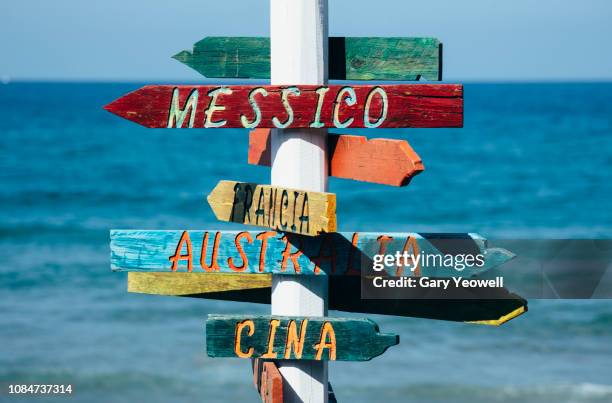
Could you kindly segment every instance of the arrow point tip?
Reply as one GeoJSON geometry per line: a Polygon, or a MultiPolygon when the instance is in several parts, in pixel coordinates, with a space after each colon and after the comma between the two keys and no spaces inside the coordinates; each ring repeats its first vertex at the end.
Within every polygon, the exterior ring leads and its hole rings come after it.
{"type": "Polygon", "coordinates": [[[108,104],[103,106],[103,109],[111,113],[115,113],[115,109],[114,107],[115,101],[112,102],[108,104]]]}
{"type": "Polygon", "coordinates": [[[184,50],[170,57],[181,62],[186,63],[192,55],[189,51],[184,50]]]}
{"type": "Polygon", "coordinates": [[[103,107],[104,110],[111,113],[124,118],[129,119],[124,115],[126,114],[122,113],[121,102],[120,103],[121,98],[120,98],[111,102],[104,106],[103,107]]]}

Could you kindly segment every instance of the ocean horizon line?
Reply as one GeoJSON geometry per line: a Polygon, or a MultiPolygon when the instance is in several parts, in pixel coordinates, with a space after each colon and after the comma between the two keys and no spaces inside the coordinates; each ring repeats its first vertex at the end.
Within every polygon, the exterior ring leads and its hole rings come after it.
{"type": "MultiPolygon", "coordinates": [[[[250,84],[269,84],[269,80],[255,79],[228,78],[218,79],[204,78],[200,80],[162,79],[141,80],[121,79],[45,79],[41,78],[23,79],[14,79],[4,76],[0,81],[0,85],[17,84],[124,84],[157,85],[169,84],[182,85],[215,84],[221,81],[225,82],[229,85],[250,84]]],[[[352,83],[365,85],[372,84],[427,84],[452,83],[486,85],[514,85],[537,84],[612,84],[612,78],[607,79],[519,79],[451,79],[440,81],[378,81],[374,80],[370,81],[330,80],[330,83],[352,83]]]]}

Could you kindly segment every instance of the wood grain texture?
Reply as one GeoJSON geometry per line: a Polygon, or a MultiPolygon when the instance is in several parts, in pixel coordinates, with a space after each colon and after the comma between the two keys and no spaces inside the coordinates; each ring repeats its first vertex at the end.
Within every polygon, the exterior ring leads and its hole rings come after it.
{"type": "MultiPolygon", "coordinates": [[[[329,79],[334,80],[376,80],[415,81],[422,78],[431,81],[442,81],[442,44],[436,38],[368,37],[331,37],[328,44],[329,60],[329,79]]],[[[214,78],[237,78],[270,79],[270,39],[263,37],[207,37],[194,44],[192,51],[182,51],[172,57],[207,77],[214,78]]]]}
{"type": "Polygon", "coordinates": [[[267,227],[276,230],[307,235],[316,235],[326,232],[336,232],[336,198],[334,194],[321,192],[314,192],[250,183],[222,180],[215,187],[207,198],[207,200],[217,219],[222,221],[267,227]]]}
{"type": "Polygon", "coordinates": [[[180,52],[172,57],[203,75],[212,78],[237,78],[270,79],[270,38],[256,37],[206,37],[194,44],[192,51],[185,50],[180,52]]]}
{"type": "Polygon", "coordinates": [[[254,383],[256,388],[259,393],[263,403],[283,403],[283,378],[275,363],[271,361],[265,361],[261,359],[253,359],[253,365],[254,383]]]}
{"type": "Polygon", "coordinates": [[[435,261],[426,266],[421,264],[405,267],[388,266],[383,270],[390,275],[441,277],[469,277],[483,273],[513,258],[513,254],[505,249],[488,247],[486,240],[477,234],[362,233],[333,233],[314,237],[265,231],[160,231],[138,230],[111,230],[111,268],[116,271],[159,272],[248,273],[254,274],[269,273],[292,275],[310,275],[359,276],[363,271],[369,274],[375,255],[400,253],[438,255],[480,254],[484,256],[484,264],[480,267],[471,267],[458,272],[435,261]]]}
{"type": "MultiPolygon", "coordinates": [[[[406,141],[391,139],[368,139],[363,136],[344,135],[328,133],[327,144],[329,176],[366,182],[376,183],[394,186],[407,186],[413,177],[424,171],[424,166],[421,159],[406,141]]],[[[255,129],[250,132],[249,139],[248,163],[254,165],[271,166],[270,129],[255,129]]]]}
{"type": "MultiPolygon", "coordinates": [[[[351,276],[331,276],[329,280],[329,310],[349,312],[388,315],[473,323],[496,326],[501,325],[527,311],[527,301],[520,297],[505,290],[496,290],[494,294],[486,293],[476,289],[469,299],[458,300],[454,299],[436,299],[435,292],[430,299],[408,300],[361,300],[361,282],[359,277],[351,276]]],[[[162,295],[172,295],[199,298],[269,304],[272,284],[271,275],[234,274],[190,273],[186,272],[166,273],[129,272],[128,282],[132,281],[142,283],[128,291],[149,294],[158,294],[158,290],[163,289],[162,295]],[[235,290],[208,292],[219,276],[241,277],[240,284],[248,284],[251,278],[255,277],[257,286],[264,285],[266,287],[253,289],[246,287],[242,290],[235,290]],[[198,288],[204,291],[200,293],[191,293],[198,288]]]]}
{"type": "MultiPolygon", "coordinates": [[[[255,387],[260,395],[263,403],[283,403],[283,397],[282,392],[284,381],[276,363],[272,361],[265,360],[260,358],[252,359],[253,380],[255,387]]],[[[338,403],[331,383],[328,383],[328,403],[338,403]]]]}
{"type": "Polygon", "coordinates": [[[188,296],[194,295],[224,293],[228,293],[236,291],[253,290],[264,290],[269,291],[271,280],[271,274],[251,275],[241,275],[226,273],[210,273],[209,278],[194,281],[194,278],[187,276],[177,276],[167,277],[168,273],[154,272],[148,273],[128,272],[128,292],[162,295],[188,296]]]}
{"type": "Polygon", "coordinates": [[[207,354],[212,357],[261,358],[280,360],[286,359],[348,361],[367,361],[382,354],[390,347],[399,343],[399,335],[379,333],[378,324],[368,319],[354,319],[318,317],[252,316],[234,315],[208,315],[206,326],[206,334],[207,354]]]}
{"type": "Polygon", "coordinates": [[[463,86],[450,84],[408,84],[404,85],[358,85],[346,86],[334,85],[324,86],[310,85],[288,86],[179,86],[163,85],[143,87],[120,98],[105,106],[106,110],[119,116],[150,128],[283,128],[396,128],[409,127],[422,128],[463,127],[463,86]]]}

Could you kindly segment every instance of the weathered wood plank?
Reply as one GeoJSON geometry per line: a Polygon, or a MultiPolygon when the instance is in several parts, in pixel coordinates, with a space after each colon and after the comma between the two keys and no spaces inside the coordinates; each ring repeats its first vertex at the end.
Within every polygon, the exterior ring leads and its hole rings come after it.
{"type": "Polygon", "coordinates": [[[348,361],[367,361],[382,354],[390,347],[399,343],[399,335],[379,333],[378,325],[369,319],[354,319],[319,317],[249,316],[234,315],[208,315],[206,326],[206,334],[207,354],[212,357],[263,358],[280,360],[284,359],[348,361]]]}
{"type": "MultiPolygon", "coordinates": [[[[283,403],[283,397],[282,393],[284,380],[275,362],[257,358],[252,360],[252,365],[254,385],[261,397],[263,403],[283,403]]],[[[328,383],[328,403],[338,403],[331,383],[328,383]]]]}
{"type": "MultiPolygon", "coordinates": [[[[397,186],[407,186],[412,178],[420,173],[425,169],[421,159],[406,141],[391,139],[368,139],[364,136],[342,135],[329,133],[327,137],[328,147],[328,160],[329,176],[347,179],[397,186]]],[[[271,166],[270,129],[255,129],[250,132],[249,140],[248,163],[254,165],[271,166]]]]}
{"type": "MultiPolygon", "coordinates": [[[[329,79],[334,80],[377,80],[414,81],[422,78],[431,81],[442,81],[442,44],[436,38],[368,37],[330,37],[328,46],[329,60],[329,79]]],[[[172,57],[207,77],[214,78],[237,78],[270,79],[270,39],[263,37],[206,37],[194,45],[192,51],[182,51],[172,57]]]]}
{"type": "Polygon", "coordinates": [[[283,403],[283,385],[281,373],[273,362],[266,362],[263,364],[262,375],[262,380],[260,394],[263,403],[283,403]]]}
{"type": "Polygon", "coordinates": [[[215,273],[271,273],[293,275],[360,275],[362,271],[371,269],[377,260],[376,255],[403,253],[414,256],[407,266],[386,266],[380,269],[391,275],[442,277],[468,277],[480,274],[511,259],[515,256],[505,249],[488,247],[485,239],[476,234],[359,233],[332,233],[314,237],[265,231],[261,232],[237,231],[160,231],[138,230],[111,230],[111,269],[118,271],[164,272],[181,271],[215,273]],[[460,254],[479,257],[483,264],[479,266],[473,261],[471,267],[465,267],[460,271],[443,263],[442,257],[460,254]],[[441,259],[431,259],[426,266],[422,260],[415,259],[419,254],[440,255],[441,259]]]}
{"type": "Polygon", "coordinates": [[[263,403],[283,403],[283,378],[275,363],[270,361],[264,361],[261,359],[253,359],[253,365],[254,383],[261,397],[263,403]]]}
{"type": "Polygon", "coordinates": [[[105,106],[106,110],[119,116],[150,128],[282,128],[391,128],[414,127],[418,128],[463,127],[463,85],[439,84],[410,84],[406,85],[362,85],[342,86],[338,85],[258,86],[180,86],[164,85],[143,87],[120,98],[105,106]]]}
{"type": "Polygon", "coordinates": [[[277,230],[306,235],[317,235],[324,232],[336,232],[336,195],[331,193],[305,191],[251,183],[222,180],[215,187],[207,198],[209,204],[218,220],[265,227],[277,230]]]}
{"type": "Polygon", "coordinates": [[[179,276],[167,277],[167,274],[179,274],[175,273],[152,272],[148,273],[128,272],[128,292],[153,294],[160,295],[181,295],[185,296],[205,294],[251,290],[264,290],[268,293],[271,283],[271,275],[267,274],[251,275],[253,274],[241,275],[226,273],[211,273],[211,277],[206,280],[200,281],[192,277],[186,276],[179,276]]]}
{"type": "MultiPolygon", "coordinates": [[[[359,276],[330,276],[329,281],[329,309],[348,312],[389,315],[474,323],[497,326],[501,325],[527,311],[527,301],[504,290],[497,290],[493,295],[487,291],[486,295],[479,290],[474,290],[475,298],[459,300],[451,299],[389,300],[365,300],[361,298],[361,284],[359,276]]],[[[269,304],[270,300],[272,280],[269,274],[256,275],[248,274],[194,273],[183,272],[162,273],[129,272],[128,277],[128,291],[149,294],[171,295],[221,300],[269,304]],[[248,284],[251,278],[258,286],[265,285],[265,288],[252,288],[246,287],[242,290],[237,290],[232,286],[226,291],[220,290],[226,282],[225,277],[236,277],[241,279],[240,284],[248,284]],[[210,292],[211,284],[215,285],[219,279],[220,286],[212,286],[220,291],[210,292]],[[199,288],[202,292],[192,292],[199,288]]],[[[430,298],[437,298],[434,293],[430,298]]]]}

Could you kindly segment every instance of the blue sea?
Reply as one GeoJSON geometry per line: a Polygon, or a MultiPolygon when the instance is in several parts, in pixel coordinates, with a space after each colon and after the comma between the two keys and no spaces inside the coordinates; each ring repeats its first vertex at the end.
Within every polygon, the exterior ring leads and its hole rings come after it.
{"type": "MultiPolygon", "coordinates": [[[[216,221],[203,197],[222,179],[268,183],[270,169],[247,165],[247,130],[149,130],[104,112],[102,106],[142,84],[11,83],[0,86],[0,385],[0,402],[27,401],[5,393],[7,383],[72,383],[74,402],[258,402],[248,360],[207,358],[205,351],[204,323],[207,313],[267,313],[269,306],[126,293],[126,274],[109,271],[109,229],[211,229],[231,227],[216,221]]],[[[477,232],[489,238],[612,238],[612,83],[571,84],[465,84],[465,129],[349,130],[353,134],[406,139],[421,156],[427,169],[403,189],[330,178],[330,191],[337,194],[339,230],[348,231],[477,232]]],[[[369,363],[330,363],[330,381],[340,402],[612,402],[612,300],[532,300],[526,314],[498,328],[470,324],[370,315],[385,332],[398,332],[402,342],[369,363]]]]}

